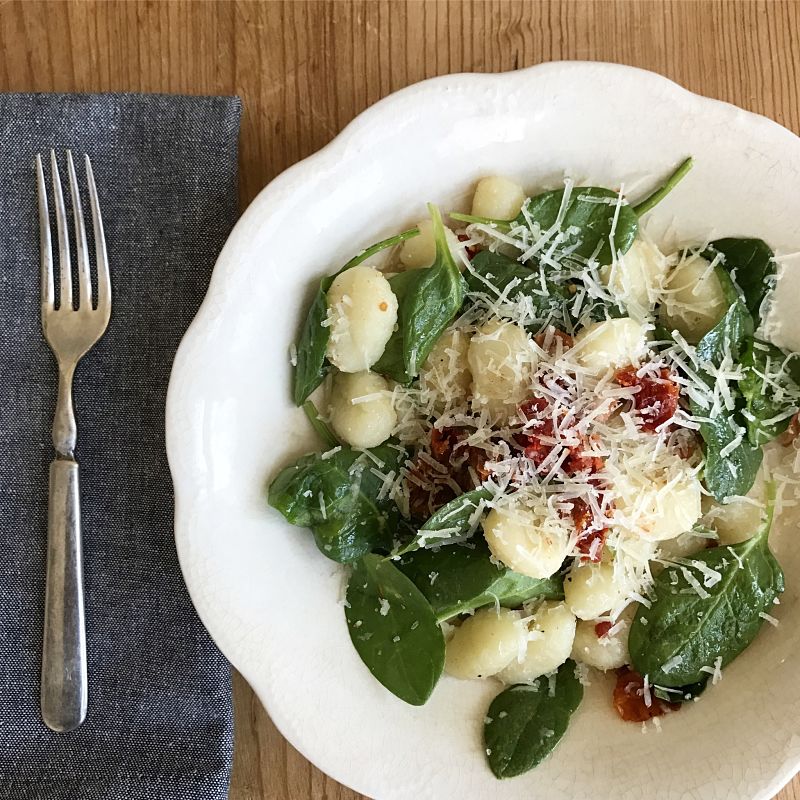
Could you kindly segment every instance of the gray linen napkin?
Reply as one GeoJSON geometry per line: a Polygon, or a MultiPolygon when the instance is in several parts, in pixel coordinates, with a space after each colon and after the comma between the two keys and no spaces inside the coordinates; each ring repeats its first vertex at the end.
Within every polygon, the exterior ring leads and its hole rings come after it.
{"type": "Polygon", "coordinates": [[[241,107],[237,98],[124,95],[36,95],[0,94],[0,798],[18,800],[213,800],[227,795],[233,740],[229,668],[195,615],[180,573],[172,537],[172,492],[164,445],[164,403],[172,357],[204,294],[212,266],[237,214],[237,143],[241,107]],[[61,735],[50,732],[39,719],[39,683],[46,547],[47,468],[52,456],[49,433],[56,391],[56,366],[39,330],[38,235],[33,167],[35,154],[52,148],[90,154],[98,184],[112,272],[114,304],[110,329],[80,365],[74,386],[79,430],[77,458],[81,465],[89,682],[89,717],[79,730],[61,735]]]}

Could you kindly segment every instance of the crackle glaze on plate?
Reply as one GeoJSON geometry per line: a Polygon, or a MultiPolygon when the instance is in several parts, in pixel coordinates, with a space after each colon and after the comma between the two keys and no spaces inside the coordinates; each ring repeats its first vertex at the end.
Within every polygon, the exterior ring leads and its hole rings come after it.
{"type": "MultiPolygon", "coordinates": [[[[342,609],[343,571],[317,551],[308,532],[289,526],[264,500],[268,480],[279,468],[307,450],[319,448],[301,412],[291,405],[289,351],[315,282],[364,247],[425,217],[425,201],[463,210],[477,177],[506,173],[530,188],[557,185],[565,175],[609,186],[624,184],[635,199],[690,153],[696,166],[680,187],[651,215],[650,230],[683,241],[723,235],[759,235],[784,255],[800,250],[800,139],[772,121],[690,93],[658,75],[617,65],[590,63],[552,63],[508,74],[447,76],[418,84],[392,95],[363,113],[323,150],[288,170],[264,189],[241,218],[219,258],[206,300],[177,353],[167,404],[167,444],[176,493],[176,541],[186,582],[201,618],[226,656],[252,685],[281,732],[304,755],[336,780],[378,800],[479,800],[490,797],[499,800],[712,800],[770,798],[800,767],[800,682],[797,678],[800,548],[793,544],[797,521],[784,516],[771,541],[786,572],[787,590],[775,612],[782,624],[763,631],[750,649],[724,671],[723,681],[694,705],[663,720],[662,733],[621,722],[610,707],[610,678],[596,677],[558,749],[535,772],[498,782],[485,766],[481,738],[484,713],[498,686],[491,681],[462,682],[444,676],[427,705],[415,709],[392,696],[373,679],[350,644],[342,609]]],[[[774,311],[780,344],[800,346],[800,270],[787,257],[774,311]]]]}

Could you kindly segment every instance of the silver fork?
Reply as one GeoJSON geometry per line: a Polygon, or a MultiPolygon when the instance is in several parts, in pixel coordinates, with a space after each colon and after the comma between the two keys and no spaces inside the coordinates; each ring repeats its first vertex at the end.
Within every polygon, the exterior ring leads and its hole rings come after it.
{"type": "Polygon", "coordinates": [[[67,217],[55,153],[51,150],[51,168],[59,255],[60,289],[58,306],[55,301],[55,287],[48,201],[41,156],[36,156],[41,245],[41,321],[44,335],[58,362],[59,384],[52,434],[56,457],[51,463],[49,475],[48,549],[41,684],[41,713],[46,726],[58,732],[76,729],[85,719],[88,702],[88,687],[82,568],[78,466],[74,458],[77,430],[72,399],[72,379],[79,360],[100,338],[107,328],[111,311],[111,283],[101,216],[90,160],[85,156],[86,171],[96,249],[97,301],[93,306],[89,254],[77,178],[71,152],[67,150],[67,166],[75,233],[78,276],[78,296],[73,303],[73,285],[67,217]]]}

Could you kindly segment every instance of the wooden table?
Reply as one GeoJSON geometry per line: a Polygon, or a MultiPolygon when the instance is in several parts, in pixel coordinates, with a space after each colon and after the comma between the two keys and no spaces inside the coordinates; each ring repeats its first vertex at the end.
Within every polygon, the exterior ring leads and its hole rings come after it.
{"type": "MultiPolygon", "coordinates": [[[[659,71],[690,89],[767,115],[800,135],[800,2],[648,2],[387,2],[97,2],[67,3],[0,0],[0,91],[123,91],[239,94],[245,102],[241,144],[241,199],[244,206],[279,172],[325,145],[359,112],[388,93],[421,79],[450,72],[507,70],[549,60],[584,59],[620,62],[659,71]]],[[[230,800],[355,800],[360,797],[318,772],[282,739],[246,683],[235,677],[237,748],[230,800]]],[[[800,800],[800,777],[778,796],[782,800],[800,800]]]]}

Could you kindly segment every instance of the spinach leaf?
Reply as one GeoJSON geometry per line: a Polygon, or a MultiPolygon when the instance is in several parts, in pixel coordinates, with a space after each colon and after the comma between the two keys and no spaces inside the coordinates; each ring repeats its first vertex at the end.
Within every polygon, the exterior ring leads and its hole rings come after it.
{"type": "Polygon", "coordinates": [[[345,613],[350,637],[361,659],[378,681],[399,698],[412,705],[422,705],[427,701],[442,672],[445,658],[445,644],[442,632],[426,599],[413,583],[390,562],[372,553],[356,563],[347,588],[345,613]]]}
{"type": "Polygon", "coordinates": [[[538,269],[532,269],[505,255],[487,250],[481,250],[473,259],[465,274],[467,289],[470,293],[487,294],[493,302],[504,294],[512,302],[518,302],[522,298],[528,298],[533,312],[537,318],[563,320],[565,316],[565,301],[570,297],[565,288],[548,280],[544,280],[544,288],[538,269]]]}
{"type": "Polygon", "coordinates": [[[632,207],[624,200],[617,213],[618,193],[601,187],[574,187],[564,205],[565,189],[548,191],[529,199],[515,222],[525,226],[529,219],[543,231],[553,228],[560,219],[559,230],[566,236],[559,249],[570,248],[571,255],[586,259],[594,256],[600,265],[610,263],[613,257],[611,246],[612,232],[614,252],[626,253],[633,243],[638,229],[638,218],[632,207]]]}
{"type": "Polygon", "coordinates": [[[318,411],[315,405],[311,400],[307,400],[302,407],[311,425],[315,431],[325,443],[331,448],[336,446],[340,443],[336,436],[326,423],[321,419],[318,411]]]}
{"type": "Polygon", "coordinates": [[[742,360],[747,373],[739,384],[739,388],[746,401],[746,422],[749,440],[753,446],[759,446],[772,440],[788,428],[792,417],[800,405],[800,354],[787,353],[774,345],[754,339],[750,344],[742,360]],[[786,365],[780,378],[774,366],[786,365]]]}
{"type": "Polygon", "coordinates": [[[568,199],[564,201],[565,189],[547,191],[526,200],[522,212],[513,220],[499,220],[452,212],[448,215],[454,219],[470,223],[490,224],[505,232],[517,227],[535,227],[535,236],[552,229],[553,234],[561,233],[563,238],[554,252],[555,259],[569,254],[585,260],[594,256],[600,265],[612,262],[611,238],[613,233],[614,250],[624,254],[630,248],[638,229],[638,218],[633,208],[624,201],[617,214],[618,193],[602,187],[573,187],[568,199]]]}
{"type": "Polygon", "coordinates": [[[651,683],[667,687],[681,687],[706,680],[705,668],[712,667],[718,658],[723,667],[735,659],[753,641],[764,621],[760,615],[771,610],[775,599],[784,589],[783,573],[767,544],[774,511],[775,488],[773,484],[768,491],[768,509],[766,518],[752,539],[731,547],[718,547],[697,553],[681,570],[667,570],[656,577],[651,607],[638,609],[630,631],[629,646],[633,667],[643,675],[648,675],[651,683]],[[679,580],[673,585],[670,573],[677,574],[679,580]]]}
{"type": "Polygon", "coordinates": [[[489,767],[497,778],[509,778],[525,773],[539,764],[555,747],[565,732],[571,717],[583,698],[583,687],[576,675],[576,664],[569,659],[560,667],[552,680],[542,677],[531,685],[515,685],[501,692],[490,705],[484,727],[484,740],[489,767]]]}
{"type": "Polygon", "coordinates": [[[299,339],[296,346],[297,354],[297,362],[294,373],[294,401],[297,406],[301,406],[312,392],[319,386],[330,368],[325,356],[329,337],[329,328],[322,325],[327,315],[327,293],[336,275],[362,263],[377,253],[419,234],[419,230],[415,228],[379,242],[366,249],[349,261],[333,276],[328,276],[322,279],[313,299],[306,318],[301,328],[299,339]]]}
{"type": "Polygon", "coordinates": [[[492,492],[485,488],[478,488],[460,495],[436,511],[419,529],[415,538],[392,555],[401,555],[424,547],[439,547],[461,541],[469,532],[471,519],[481,501],[488,499],[492,496],[492,492]]]}
{"type": "Polygon", "coordinates": [[[725,503],[727,498],[738,495],[745,495],[753,485],[763,458],[763,454],[760,446],[755,446],[745,437],[735,449],[723,456],[722,451],[738,438],[741,431],[745,426],[745,421],[737,422],[733,417],[722,414],[708,418],[708,412],[692,401],[691,408],[693,414],[709,420],[700,424],[700,433],[705,445],[704,481],[709,492],[719,501],[725,503]]]}
{"type": "Polygon", "coordinates": [[[387,375],[402,384],[407,384],[417,375],[437,340],[459,311],[463,301],[466,285],[455,263],[447,242],[439,210],[430,203],[429,208],[431,214],[436,245],[436,257],[431,267],[407,271],[390,278],[390,285],[398,300],[398,328],[389,341],[382,357],[373,368],[376,372],[387,375]]]}
{"type": "Polygon", "coordinates": [[[651,688],[654,696],[664,701],[679,704],[692,701],[703,693],[707,687],[708,681],[710,676],[706,674],[705,678],[698,682],[684,686],[669,688],[655,685],[651,688]]]}
{"type": "MultiPolygon", "coordinates": [[[[399,513],[391,500],[378,498],[383,481],[371,471],[375,463],[366,453],[344,447],[331,455],[310,454],[300,459],[296,464],[281,471],[269,486],[268,501],[292,524],[310,528],[321,552],[332,560],[343,563],[350,562],[375,549],[390,550],[392,543],[392,535],[399,513]]],[[[398,469],[406,454],[391,445],[383,445],[369,451],[384,464],[385,472],[398,469]]]]}
{"type": "Polygon", "coordinates": [[[739,360],[754,332],[754,322],[743,301],[737,298],[730,306],[723,318],[701,339],[697,346],[697,354],[701,359],[719,367],[728,352],[734,360],[739,360]]]}
{"type": "Polygon", "coordinates": [[[647,213],[665,198],[685,176],[693,166],[693,159],[688,156],[669,177],[665,183],[646,198],[633,207],[634,212],[639,218],[647,213]]]}
{"type": "Polygon", "coordinates": [[[505,607],[517,607],[526,600],[538,597],[545,599],[563,599],[563,581],[558,575],[545,579],[536,579],[522,575],[492,561],[489,549],[481,536],[468,545],[455,545],[438,550],[419,550],[401,557],[397,565],[417,586],[428,599],[438,619],[443,620],[498,602],[505,607]]]}
{"type": "Polygon", "coordinates": [[[771,286],[776,270],[773,252],[763,240],[754,238],[723,238],[710,243],[703,255],[707,260],[713,260],[716,256],[721,255],[721,266],[730,274],[742,291],[748,311],[759,322],[759,309],[771,286]]]}
{"type": "MultiPolygon", "coordinates": [[[[727,452],[726,448],[739,439],[742,431],[746,431],[745,421],[738,408],[709,418],[707,412],[694,399],[691,403],[692,414],[708,419],[700,424],[700,434],[704,441],[706,460],[704,475],[706,486],[716,499],[724,502],[727,497],[746,494],[752,486],[763,457],[762,451],[744,437],[732,451],[727,452]]],[[[697,355],[704,361],[718,368],[729,353],[733,360],[740,359],[753,334],[753,320],[742,299],[737,297],[721,321],[703,337],[697,347],[697,355]]],[[[739,391],[732,386],[731,390],[735,398],[739,397],[739,391]]],[[[706,374],[708,384],[713,386],[713,380],[706,374]]]]}

